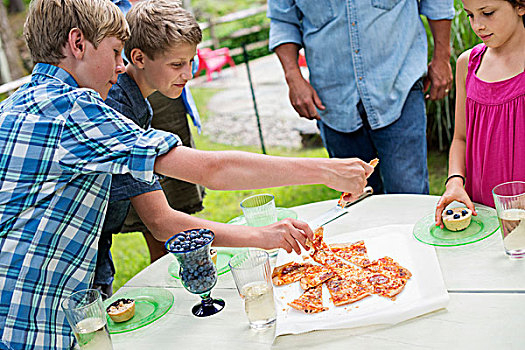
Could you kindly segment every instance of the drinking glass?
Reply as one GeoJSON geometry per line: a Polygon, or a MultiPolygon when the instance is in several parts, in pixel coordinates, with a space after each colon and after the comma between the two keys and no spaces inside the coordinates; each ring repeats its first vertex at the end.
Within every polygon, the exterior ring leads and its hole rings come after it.
{"type": "Polygon", "coordinates": [[[99,290],[93,289],[85,289],[74,293],[62,301],[61,306],[71,327],[80,348],[84,350],[92,350],[96,349],[105,350],[113,350],[112,343],[107,324],[106,313],[99,290]]]}
{"type": "Polygon", "coordinates": [[[240,204],[241,207],[248,226],[259,227],[268,225],[277,222],[277,216],[274,196],[270,194],[258,194],[244,199],[240,204]]]}
{"type": "Polygon", "coordinates": [[[214,237],[214,233],[207,229],[195,229],[182,232],[171,237],[165,244],[166,249],[173,254],[178,261],[180,266],[179,274],[183,287],[191,293],[198,294],[201,298],[201,302],[192,308],[192,312],[195,316],[200,317],[210,316],[219,312],[224,308],[225,302],[220,299],[213,299],[211,296],[211,291],[218,279],[217,270],[215,265],[212,260],[210,253],[210,247],[214,237]]]}
{"type": "MultiPolygon", "coordinates": [[[[277,215],[274,196],[270,194],[259,194],[246,198],[240,203],[246,222],[248,226],[256,227],[265,226],[277,222],[277,215]]],[[[279,248],[267,250],[269,254],[273,257],[277,255],[279,248]]]]}
{"type": "Polygon", "coordinates": [[[512,258],[525,258],[525,182],[521,181],[511,181],[496,186],[492,191],[500,225],[505,251],[508,256],[512,258]]]}
{"type": "Polygon", "coordinates": [[[264,329],[274,325],[276,318],[276,314],[271,277],[271,273],[269,259],[269,253],[263,250],[257,249],[234,255],[229,262],[230,269],[240,296],[244,302],[245,310],[251,329],[264,329]]]}

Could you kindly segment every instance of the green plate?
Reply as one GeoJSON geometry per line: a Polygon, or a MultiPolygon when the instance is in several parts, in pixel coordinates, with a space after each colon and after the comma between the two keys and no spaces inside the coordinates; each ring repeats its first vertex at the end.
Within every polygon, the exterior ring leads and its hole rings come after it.
{"type": "MultiPolygon", "coordinates": [[[[297,219],[297,213],[294,211],[290,209],[286,208],[278,208],[280,207],[276,208],[277,218],[278,221],[286,218],[290,218],[297,219]]],[[[243,215],[241,215],[229,221],[228,224],[242,225],[246,225],[246,221],[243,215]]]]}
{"type": "MultiPolygon", "coordinates": [[[[247,248],[232,248],[214,247],[217,251],[217,261],[216,265],[217,269],[217,272],[219,276],[226,273],[230,270],[228,265],[230,258],[239,253],[243,252],[247,250],[247,248]]],[[[178,261],[174,260],[168,267],[168,271],[172,277],[177,278],[175,279],[180,279],[179,274],[179,269],[180,269],[178,261]]]]}
{"type": "Polygon", "coordinates": [[[128,332],[138,329],[152,323],[167,313],[173,304],[174,300],[174,296],[169,290],[158,288],[134,288],[118,293],[103,302],[106,308],[114,301],[121,298],[130,298],[135,300],[135,315],[129,320],[124,322],[116,323],[107,315],[108,327],[110,334],[114,334],[128,332]]]}
{"type": "Polygon", "coordinates": [[[417,240],[430,245],[447,247],[448,246],[457,246],[464,245],[480,241],[488,237],[498,230],[499,226],[499,222],[496,213],[494,209],[476,208],[477,216],[472,216],[471,223],[465,230],[459,231],[451,231],[445,228],[441,229],[440,227],[435,225],[435,214],[432,213],[424,217],[417,222],[414,227],[413,234],[417,240]]]}

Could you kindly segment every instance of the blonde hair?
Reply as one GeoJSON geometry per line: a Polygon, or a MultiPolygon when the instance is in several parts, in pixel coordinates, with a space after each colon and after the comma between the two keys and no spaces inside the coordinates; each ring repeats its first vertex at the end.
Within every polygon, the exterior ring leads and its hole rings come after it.
{"type": "Polygon", "coordinates": [[[123,41],[129,39],[129,28],[123,14],[119,8],[108,0],[31,0],[26,21],[24,27],[24,36],[34,63],[40,62],[44,63],[57,64],[65,57],[63,51],[68,39],[69,34],[72,29],[77,28],[81,30],[85,38],[97,48],[101,41],[107,37],[115,37],[123,41]]]}
{"type": "Polygon", "coordinates": [[[131,58],[130,54],[133,49],[137,48],[144,52],[151,59],[155,59],[156,56],[181,43],[192,44],[196,45],[202,41],[202,32],[198,25],[194,16],[188,11],[182,8],[179,1],[157,0],[147,0],[136,3],[127,14],[126,18],[130,27],[131,36],[129,40],[125,43],[124,50],[126,57],[131,58]]]}

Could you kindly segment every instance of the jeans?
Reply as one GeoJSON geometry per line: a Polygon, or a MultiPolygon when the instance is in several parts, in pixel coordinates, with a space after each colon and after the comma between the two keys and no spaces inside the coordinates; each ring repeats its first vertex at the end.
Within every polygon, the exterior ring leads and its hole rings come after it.
{"type": "Polygon", "coordinates": [[[404,104],[400,118],[388,126],[373,131],[368,124],[366,112],[360,101],[357,106],[364,125],[355,132],[347,133],[337,131],[318,121],[321,137],[330,157],[337,158],[357,157],[367,161],[377,157],[380,161],[375,170],[368,180],[368,184],[373,187],[375,193],[401,193],[428,194],[429,190],[427,162],[426,123],[425,103],[422,88],[422,81],[418,80],[412,88],[404,104]]]}

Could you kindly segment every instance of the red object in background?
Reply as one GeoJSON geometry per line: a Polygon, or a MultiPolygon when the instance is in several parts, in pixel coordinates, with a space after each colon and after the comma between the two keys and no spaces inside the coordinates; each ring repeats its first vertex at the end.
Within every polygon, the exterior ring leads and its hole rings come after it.
{"type": "Polygon", "coordinates": [[[307,67],[307,65],[306,60],[304,55],[300,50],[299,53],[298,63],[300,67],[307,67]]]}
{"type": "Polygon", "coordinates": [[[234,62],[230,55],[228,48],[220,48],[216,50],[212,50],[208,48],[201,49],[197,49],[197,53],[199,61],[199,67],[197,73],[194,75],[198,75],[202,70],[206,70],[207,82],[212,80],[211,72],[220,72],[225,65],[228,64],[232,67],[236,66],[234,62]]]}

